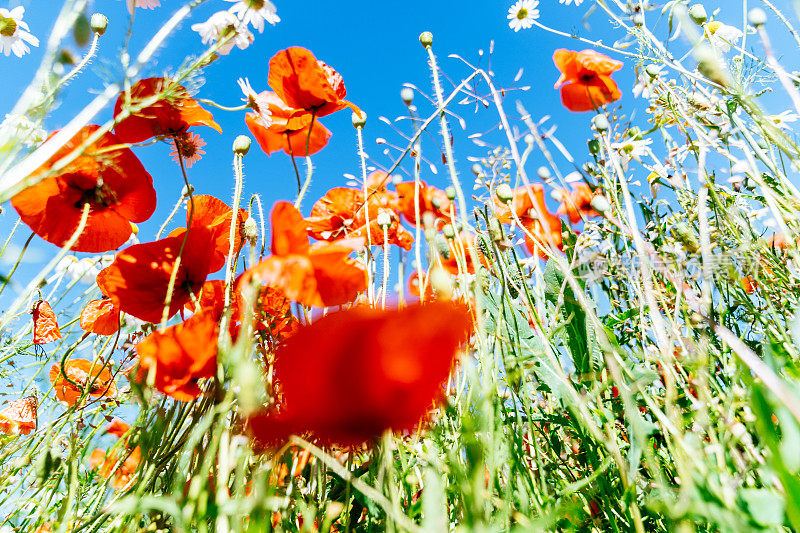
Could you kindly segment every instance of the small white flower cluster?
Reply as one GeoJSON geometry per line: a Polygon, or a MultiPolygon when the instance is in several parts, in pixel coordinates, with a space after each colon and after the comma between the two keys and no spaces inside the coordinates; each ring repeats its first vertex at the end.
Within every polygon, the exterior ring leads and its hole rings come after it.
{"type": "Polygon", "coordinates": [[[9,56],[13,52],[16,57],[21,57],[25,54],[30,52],[30,45],[36,47],[39,45],[39,40],[29,32],[29,26],[22,20],[24,15],[25,7],[19,6],[9,10],[0,7],[0,50],[5,56],[9,56]]]}
{"type": "Polygon", "coordinates": [[[56,266],[54,279],[63,276],[69,276],[72,282],[81,282],[87,284],[94,284],[97,276],[101,270],[110,265],[114,261],[114,256],[109,254],[79,259],[72,255],[65,256],[56,266]]]}
{"type": "Polygon", "coordinates": [[[241,49],[247,48],[254,40],[254,36],[248,26],[250,25],[261,34],[265,27],[265,22],[274,25],[280,21],[275,5],[270,0],[225,0],[234,3],[228,10],[216,12],[205,22],[192,25],[191,29],[199,34],[203,44],[217,42],[231,34],[234,35],[216,51],[221,55],[227,55],[235,46],[241,49]]]}

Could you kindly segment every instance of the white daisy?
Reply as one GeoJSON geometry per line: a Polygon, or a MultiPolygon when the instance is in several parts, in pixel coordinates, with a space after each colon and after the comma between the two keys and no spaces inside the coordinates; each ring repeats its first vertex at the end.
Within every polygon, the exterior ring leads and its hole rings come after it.
{"type": "Polygon", "coordinates": [[[5,56],[9,56],[13,52],[17,57],[21,57],[26,53],[30,52],[29,44],[35,47],[39,46],[39,40],[29,33],[29,27],[22,19],[24,15],[24,7],[19,6],[9,11],[8,9],[0,8],[0,50],[5,56]]]}
{"type": "Polygon", "coordinates": [[[789,130],[792,128],[787,124],[796,122],[800,116],[790,111],[785,111],[777,115],[770,115],[765,118],[770,121],[776,126],[780,129],[785,130],[789,130]]]}
{"type": "Polygon", "coordinates": [[[563,4],[568,5],[574,4],[576,7],[581,5],[583,1],[584,0],[559,0],[559,3],[563,4]]]}
{"type": "Polygon", "coordinates": [[[509,27],[517,32],[521,29],[525,29],[529,28],[533,25],[533,21],[539,17],[538,0],[518,0],[514,5],[510,7],[508,13],[509,27]]]}
{"type": "Polygon", "coordinates": [[[6,114],[2,123],[0,123],[0,143],[4,143],[8,140],[21,141],[24,146],[32,146],[44,141],[47,136],[47,132],[24,115],[14,114],[6,114]]]}
{"type": "Polygon", "coordinates": [[[226,0],[230,2],[235,2],[229,11],[237,15],[245,25],[252,24],[255,29],[262,33],[264,29],[264,21],[269,22],[272,26],[280,21],[275,5],[269,0],[226,0]]]}
{"type": "Polygon", "coordinates": [[[245,97],[243,101],[248,102],[257,116],[256,122],[266,128],[270,127],[272,123],[272,114],[269,107],[269,103],[268,92],[257,93],[252,87],[247,78],[243,79],[239,78],[238,83],[245,97]]]}
{"type": "Polygon", "coordinates": [[[217,42],[231,33],[235,33],[233,37],[217,50],[217,53],[221,55],[227,55],[235,45],[240,49],[246,49],[254,40],[254,35],[243,25],[237,30],[240,23],[234,14],[227,11],[219,11],[211,16],[206,22],[194,24],[190,28],[198,33],[202,39],[202,44],[207,44],[213,42],[217,42]]]}
{"type": "Polygon", "coordinates": [[[706,36],[710,43],[723,52],[728,52],[733,44],[737,44],[739,40],[743,37],[743,32],[735,27],[724,24],[718,21],[713,21],[706,24],[705,29],[706,36]]]}

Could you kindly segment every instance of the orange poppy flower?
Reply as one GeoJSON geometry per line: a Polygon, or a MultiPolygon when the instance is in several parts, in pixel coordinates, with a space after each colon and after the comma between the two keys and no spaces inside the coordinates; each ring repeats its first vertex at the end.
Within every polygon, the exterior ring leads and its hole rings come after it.
{"type": "Polygon", "coordinates": [[[569,110],[579,112],[595,110],[601,106],[621,99],[621,92],[610,76],[614,72],[622,68],[623,63],[612,59],[605,55],[592,50],[586,50],[578,52],[560,49],[555,51],[553,59],[561,74],[555,85],[556,89],[560,88],[562,103],[569,110]]]}
{"type": "Polygon", "coordinates": [[[141,461],[141,448],[137,446],[131,450],[126,448],[122,448],[108,452],[96,448],[91,454],[89,460],[90,466],[98,471],[103,478],[108,479],[114,477],[111,483],[112,487],[117,490],[122,490],[129,485],[141,461]],[[117,465],[121,460],[121,464],[117,465]]]}
{"type": "Polygon", "coordinates": [[[545,200],[543,184],[535,183],[528,187],[524,186],[513,189],[512,200],[508,203],[503,203],[495,195],[494,200],[494,214],[501,223],[510,223],[514,221],[515,216],[520,219],[530,217],[531,213],[537,206],[543,211],[547,211],[545,200]]]}
{"type": "MultiPolygon", "coordinates": [[[[103,293],[107,295],[118,309],[144,321],[156,323],[161,320],[171,275],[184,240],[182,236],[165,238],[157,241],[130,246],[117,254],[113,263],[98,274],[97,283],[103,293]]],[[[176,313],[199,292],[208,274],[209,265],[213,259],[213,233],[206,228],[192,228],[188,233],[178,269],[168,314],[172,316],[176,313]]]]}
{"type": "Polygon", "coordinates": [[[110,422],[106,428],[106,432],[110,434],[114,435],[120,438],[124,437],[127,433],[130,430],[131,426],[122,420],[118,418],[114,418],[111,423],[110,422]]]}
{"type": "Polygon", "coordinates": [[[558,215],[566,214],[572,224],[580,223],[583,217],[590,218],[602,216],[592,208],[591,202],[595,194],[588,184],[584,183],[572,184],[572,190],[561,189],[556,191],[557,199],[561,202],[557,211],[558,215]]]}
{"type": "Polygon", "coordinates": [[[135,346],[140,365],[139,379],[144,381],[152,370],[154,377],[154,387],[161,392],[180,401],[191,401],[201,394],[199,380],[213,377],[216,372],[217,341],[219,333],[218,319],[211,312],[201,311],[183,322],[160,331],[156,331],[147,336],[135,346]]]}
{"type": "Polygon", "coordinates": [[[750,276],[745,276],[741,278],[740,283],[744,291],[748,294],[753,294],[756,290],[759,284],[750,276]]]}
{"type": "MultiPolygon", "coordinates": [[[[201,311],[208,311],[214,315],[217,319],[221,318],[224,310],[225,296],[226,289],[224,280],[210,280],[203,283],[199,296],[194,300],[187,301],[184,308],[192,312],[201,311]]],[[[232,294],[232,320],[236,321],[240,320],[241,296],[235,289],[232,294]]]]}
{"type": "Polygon", "coordinates": [[[279,290],[272,287],[262,287],[259,297],[256,301],[254,312],[257,332],[265,333],[275,340],[287,337],[293,333],[299,326],[299,321],[291,314],[291,301],[279,290]]]}
{"type": "Polygon", "coordinates": [[[408,289],[409,293],[418,298],[421,298],[421,289],[422,285],[425,285],[425,296],[424,300],[431,300],[434,296],[434,290],[425,273],[423,273],[421,279],[419,273],[420,272],[415,272],[408,278],[408,289]]]}
{"type": "MultiPolygon", "coordinates": [[[[225,265],[230,248],[230,230],[232,219],[232,209],[222,201],[210,195],[194,195],[191,199],[194,211],[187,209],[187,224],[190,229],[201,227],[207,228],[212,234],[211,238],[213,242],[212,258],[209,267],[209,274],[218,271],[225,265]]],[[[248,217],[246,209],[239,209],[234,239],[234,254],[238,253],[243,243],[242,228],[248,217]]],[[[186,228],[179,228],[170,232],[169,237],[182,237],[186,232],[186,228]]]]}
{"type": "Polygon", "coordinates": [[[272,227],[272,255],[268,257],[244,273],[238,283],[240,288],[255,278],[283,292],[287,298],[305,305],[325,307],[345,304],[355,299],[358,294],[366,289],[367,277],[364,267],[349,257],[355,247],[361,244],[352,240],[344,240],[333,243],[318,243],[309,245],[304,221],[299,211],[289,202],[278,202],[273,209],[271,217],[272,227]]]}
{"type": "MultiPolygon", "coordinates": [[[[523,218],[521,221],[527,232],[532,234],[541,242],[555,249],[562,250],[563,240],[561,229],[561,219],[545,208],[540,216],[523,218]]],[[[547,259],[548,255],[542,247],[533,240],[526,233],[525,238],[525,243],[527,248],[530,253],[537,253],[541,259],[547,259]]]]}
{"type": "Polygon", "coordinates": [[[295,110],[313,113],[317,117],[325,116],[349,106],[358,112],[357,107],[344,100],[347,92],[341,75],[322,61],[318,61],[310,51],[301,47],[291,47],[277,53],[269,62],[268,84],[282,101],[295,110]]]}
{"type": "Polygon", "coordinates": [[[442,394],[442,386],[448,376],[458,349],[468,338],[471,318],[467,308],[450,302],[436,302],[428,304],[410,306],[400,310],[382,310],[360,307],[328,315],[299,330],[277,350],[275,366],[275,377],[281,400],[277,409],[260,413],[249,420],[248,426],[255,439],[262,444],[275,444],[292,434],[312,433],[321,442],[348,445],[361,444],[379,436],[386,430],[403,431],[414,429],[442,394]]]}
{"type": "MultiPolygon", "coordinates": [[[[114,130],[118,138],[127,143],[138,143],[156,136],[172,136],[184,134],[190,126],[204,125],[211,127],[221,133],[221,127],[214,121],[211,113],[200,106],[198,102],[190,97],[186,89],[167,78],[146,78],[135,83],[130,90],[130,104],[135,106],[157,95],[163,95],[156,102],[120,120],[115,126],[114,130]]],[[[126,93],[122,92],[115,103],[114,116],[119,118],[126,100],[126,93]]]]}
{"type": "Polygon", "coordinates": [[[117,391],[116,385],[109,369],[101,363],[82,359],[73,359],[65,363],[66,378],[59,363],[53,365],[49,373],[50,381],[54,388],[57,399],[71,406],[76,404],[82,395],[85,388],[88,387],[89,396],[100,397],[116,397],[117,391]]]}
{"type": "MultiPolygon", "coordinates": [[[[467,273],[474,273],[474,262],[469,246],[474,243],[474,235],[464,232],[459,234],[458,239],[447,239],[448,250],[445,254],[443,250],[440,250],[440,255],[442,266],[451,274],[458,275],[460,271],[458,261],[458,257],[463,257],[467,273]]],[[[482,254],[479,258],[481,263],[488,267],[487,261],[482,254]]]]}
{"type": "Polygon", "coordinates": [[[119,331],[120,315],[120,311],[109,298],[90,301],[83,309],[80,316],[80,327],[86,331],[100,335],[112,335],[119,331]]]}
{"type": "MultiPolygon", "coordinates": [[[[451,209],[455,212],[453,203],[448,199],[447,195],[444,191],[428,185],[424,182],[420,182],[419,201],[419,212],[421,217],[427,212],[431,212],[438,218],[446,222],[451,220],[451,209]]],[[[413,224],[417,224],[416,218],[415,197],[415,182],[403,182],[396,185],[396,189],[398,197],[398,209],[409,223],[413,224]]]]}
{"type": "Polygon", "coordinates": [[[259,101],[267,103],[271,115],[268,127],[259,119],[259,113],[247,113],[245,119],[246,124],[264,152],[268,155],[282,149],[286,154],[301,157],[315,154],[327,145],[331,132],[309,113],[301,110],[301,112],[287,105],[273,92],[265,91],[258,95],[259,101]]]}
{"type": "Polygon", "coordinates": [[[56,316],[48,302],[40,300],[34,304],[32,309],[33,321],[33,345],[39,345],[48,343],[62,338],[60,330],[58,326],[56,316]]]}
{"type": "MultiPolygon", "coordinates": [[[[90,209],[86,225],[71,250],[82,252],[105,252],[119,247],[129,239],[132,233],[131,222],[144,222],[152,215],[156,207],[156,195],[151,177],[129,148],[110,148],[122,142],[111,133],[106,133],[87,148],[84,152],[55,175],[45,178],[14,196],[11,201],[21,220],[43,239],[62,248],[78,228],[85,203],[89,203],[90,209]]],[[[33,174],[42,174],[48,171],[61,159],[83,144],[100,126],[90,125],[84,127],[33,174]]]]}
{"type": "Polygon", "coordinates": [[[36,430],[37,426],[37,414],[38,402],[36,396],[27,396],[13,401],[0,412],[0,432],[9,435],[27,435],[32,431],[36,430]]]}

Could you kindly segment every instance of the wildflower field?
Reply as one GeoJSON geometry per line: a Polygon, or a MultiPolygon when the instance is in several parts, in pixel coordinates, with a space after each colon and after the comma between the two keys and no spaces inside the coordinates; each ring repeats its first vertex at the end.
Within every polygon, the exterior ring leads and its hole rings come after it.
{"type": "Polygon", "coordinates": [[[800,0],[540,0],[401,3],[243,0],[0,0],[0,355],[0,532],[536,532],[540,531],[681,532],[800,531],[800,141],[793,128],[800,117],[800,0]]]}

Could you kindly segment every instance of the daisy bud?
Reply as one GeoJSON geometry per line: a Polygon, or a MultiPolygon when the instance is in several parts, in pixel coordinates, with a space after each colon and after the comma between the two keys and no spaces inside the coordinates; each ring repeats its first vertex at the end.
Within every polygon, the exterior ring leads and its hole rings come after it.
{"type": "Polygon", "coordinates": [[[433,45],[432,44],[433,36],[431,32],[427,31],[426,31],[419,35],[419,37],[420,43],[424,46],[422,47],[428,48],[433,45]]]}
{"type": "Polygon", "coordinates": [[[243,235],[249,242],[251,246],[255,246],[258,236],[258,225],[253,217],[249,217],[244,221],[243,228],[243,235]]]}
{"type": "Polygon", "coordinates": [[[506,204],[512,201],[513,197],[513,192],[510,186],[506,183],[502,183],[496,188],[495,192],[498,199],[502,203],[506,204]]]}
{"type": "Polygon", "coordinates": [[[376,220],[377,224],[382,228],[388,228],[391,224],[391,216],[386,211],[382,211],[377,214],[376,220]]]}
{"type": "Polygon", "coordinates": [[[587,142],[589,150],[592,155],[596,155],[600,153],[600,142],[596,139],[592,139],[587,142]]]}
{"type": "Polygon", "coordinates": [[[92,31],[98,35],[103,35],[107,29],[108,21],[107,17],[100,13],[94,13],[91,17],[90,22],[90,26],[92,31]]]}
{"type": "Polygon", "coordinates": [[[698,71],[704,76],[710,80],[717,83],[722,86],[727,86],[727,75],[724,70],[716,53],[710,46],[705,45],[696,49],[695,54],[698,64],[698,71]]]}
{"type": "Polygon", "coordinates": [[[604,132],[608,130],[610,126],[609,122],[605,114],[599,114],[592,118],[592,121],[595,129],[599,132],[604,132]]]}
{"type": "Polygon", "coordinates": [[[601,195],[597,195],[592,198],[590,202],[591,207],[597,212],[601,214],[604,214],[609,211],[611,207],[609,201],[605,196],[601,195]]]}
{"type": "Polygon", "coordinates": [[[707,21],[707,14],[705,8],[702,4],[696,4],[691,6],[688,12],[690,18],[696,25],[701,25],[707,21]]]}
{"type": "Polygon", "coordinates": [[[455,199],[456,195],[456,191],[454,187],[453,186],[449,186],[445,188],[445,193],[448,199],[452,201],[455,199]]]}
{"type": "Polygon", "coordinates": [[[246,155],[248,152],[251,145],[251,140],[248,136],[244,135],[238,135],[234,141],[233,146],[233,152],[238,155],[246,155]]]}
{"type": "Polygon", "coordinates": [[[474,174],[479,178],[482,174],[482,166],[478,163],[476,163],[472,165],[471,169],[474,174]]]}
{"type": "Polygon", "coordinates": [[[412,88],[404,87],[400,92],[401,99],[407,106],[412,104],[414,96],[414,92],[412,88]]]}
{"type": "Polygon", "coordinates": [[[550,178],[551,174],[548,168],[543,166],[542,166],[537,169],[537,174],[540,179],[545,180],[550,178]]]}
{"type": "Polygon", "coordinates": [[[764,10],[760,8],[753,8],[748,13],[748,20],[749,24],[757,28],[761,27],[765,24],[767,20],[767,16],[764,10]]]}
{"type": "Polygon", "coordinates": [[[354,111],[351,116],[351,121],[352,119],[353,126],[359,129],[363,128],[365,126],[367,117],[365,112],[362,111],[358,112],[354,111]]]}
{"type": "Polygon", "coordinates": [[[657,78],[659,75],[659,67],[653,64],[650,64],[646,66],[645,70],[648,75],[652,78],[657,78]]]}
{"type": "Polygon", "coordinates": [[[524,136],[524,141],[526,145],[531,146],[534,144],[535,140],[534,136],[529,133],[524,136]]]}
{"type": "Polygon", "coordinates": [[[452,225],[450,224],[446,224],[443,228],[443,232],[446,238],[449,239],[453,239],[455,236],[455,231],[452,225]]]}

